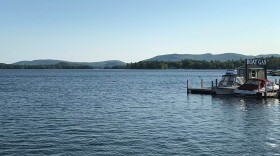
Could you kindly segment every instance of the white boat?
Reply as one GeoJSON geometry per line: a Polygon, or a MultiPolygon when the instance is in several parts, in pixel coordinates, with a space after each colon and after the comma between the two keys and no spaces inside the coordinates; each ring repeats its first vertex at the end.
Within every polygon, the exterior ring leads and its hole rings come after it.
{"type": "Polygon", "coordinates": [[[279,85],[277,85],[270,81],[266,79],[261,79],[253,78],[255,79],[250,79],[246,81],[243,85],[239,87],[235,90],[234,89],[234,94],[240,96],[253,96],[262,95],[262,93],[267,92],[277,92],[279,89],[279,85]]]}
{"type": "Polygon", "coordinates": [[[234,94],[234,90],[238,88],[240,86],[245,83],[245,78],[243,76],[239,76],[236,74],[236,70],[227,70],[225,75],[223,75],[221,80],[218,84],[214,89],[216,94],[221,95],[227,95],[234,94]]]}

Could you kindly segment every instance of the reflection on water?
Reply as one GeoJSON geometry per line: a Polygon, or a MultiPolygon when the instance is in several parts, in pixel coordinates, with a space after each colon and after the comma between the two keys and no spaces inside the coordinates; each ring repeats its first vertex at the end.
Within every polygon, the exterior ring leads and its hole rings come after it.
{"type": "MultiPolygon", "coordinates": [[[[241,142],[244,142],[243,148],[247,149],[249,151],[256,153],[261,153],[266,152],[271,154],[276,151],[278,151],[279,141],[277,141],[279,132],[279,123],[277,123],[279,120],[279,99],[274,98],[264,99],[245,98],[226,96],[218,96],[213,96],[213,101],[221,101],[221,103],[230,105],[232,109],[233,114],[239,114],[232,118],[231,126],[237,126],[235,131],[239,133],[240,137],[243,138],[241,142]],[[251,148],[253,147],[259,147],[257,148],[251,148]]],[[[228,110],[224,110],[227,116],[233,115],[228,110]]],[[[219,108],[224,108],[223,106],[219,108]]]]}

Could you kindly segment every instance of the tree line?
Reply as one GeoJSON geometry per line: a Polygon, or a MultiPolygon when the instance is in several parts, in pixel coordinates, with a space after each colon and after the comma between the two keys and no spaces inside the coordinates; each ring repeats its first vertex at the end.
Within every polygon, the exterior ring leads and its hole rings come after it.
{"type": "MultiPolygon", "coordinates": [[[[125,66],[115,66],[111,68],[116,69],[233,69],[244,65],[245,64],[245,60],[241,59],[237,60],[219,61],[194,60],[190,60],[172,61],[142,61],[134,63],[129,63],[125,66]]],[[[267,69],[280,69],[280,57],[276,57],[272,56],[273,57],[263,58],[260,59],[266,59],[267,61],[267,69]]]]}

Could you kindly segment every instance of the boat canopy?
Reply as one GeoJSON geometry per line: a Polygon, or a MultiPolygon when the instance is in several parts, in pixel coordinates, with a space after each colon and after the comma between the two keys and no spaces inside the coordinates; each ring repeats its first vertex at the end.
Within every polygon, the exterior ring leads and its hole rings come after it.
{"type": "Polygon", "coordinates": [[[244,90],[255,90],[263,88],[266,82],[270,82],[269,80],[265,79],[260,79],[256,78],[254,79],[250,79],[245,82],[245,84],[244,84],[237,89],[244,90]]]}
{"type": "Polygon", "coordinates": [[[235,75],[223,75],[221,80],[218,85],[218,87],[226,87],[239,86],[243,84],[244,84],[245,81],[244,77],[242,77],[235,75]]]}
{"type": "Polygon", "coordinates": [[[226,75],[236,75],[237,74],[237,70],[233,69],[229,69],[226,71],[226,75]]]}

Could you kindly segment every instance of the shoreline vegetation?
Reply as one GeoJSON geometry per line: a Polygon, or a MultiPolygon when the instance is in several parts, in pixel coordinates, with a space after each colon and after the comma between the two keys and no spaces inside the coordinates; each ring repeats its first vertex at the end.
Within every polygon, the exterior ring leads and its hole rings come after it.
{"type": "MultiPolygon", "coordinates": [[[[102,67],[86,65],[64,62],[60,62],[56,64],[48,65],[24,65],[8,64],[0,63],[0,69],[232,69],[244,65],[245,61],[243,58],[239,60],[217,61],[194,60],[169,61],[142,61],[134,63],[127,63],[126,65],[120,66],[112,66],[102,67]]],[[[262,59],[266,59],[268,63],[267,66],[268,69],[279,69],[280,67],[280,57],[275,57],[271,56],[273,57],[262,58],[262,59]]]]}

